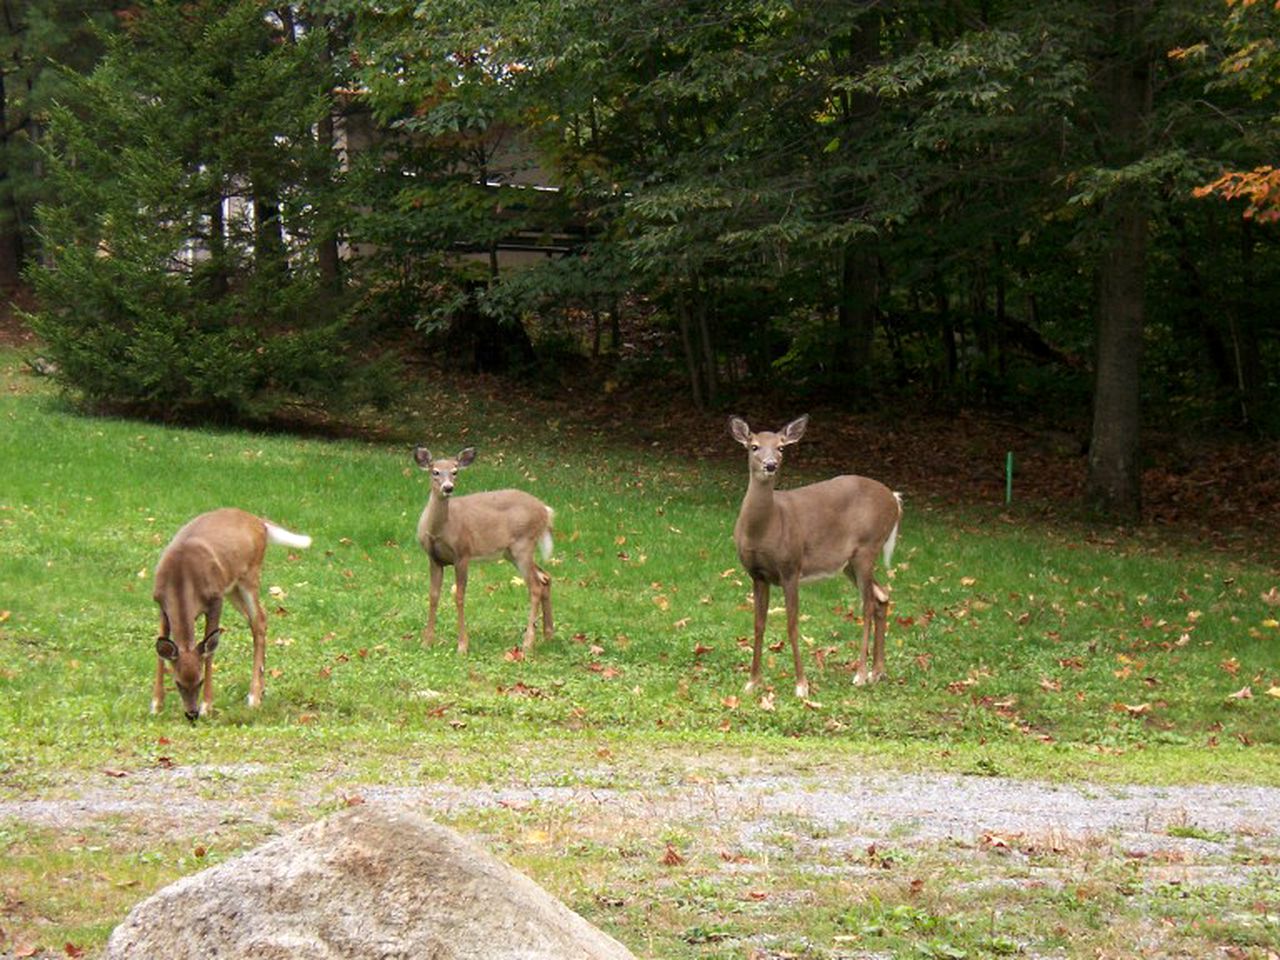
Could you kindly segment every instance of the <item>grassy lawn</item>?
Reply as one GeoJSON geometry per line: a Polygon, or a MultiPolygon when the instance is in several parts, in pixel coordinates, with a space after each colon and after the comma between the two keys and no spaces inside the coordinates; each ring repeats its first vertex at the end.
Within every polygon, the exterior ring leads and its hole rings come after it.
{"type": "MultiPolygon", "coordinates": [[[[95,954],[128,908],[157,887],[340,806],[399,788],[594,787],[656,797],[667,787],[714,786],[763,770],[813,777],[864,769],[1113,784],[1280,784],[1280,611],[1266,600],[1278,572],[1260,561],[1138,538],[1101,538],[1004,512],[908,500],[893,576],[888,683],[854,688],[852,640],[861,630],[848,584],[834,580],[803,587],[801,627],[813,691],[807,704],[793,698],[781,611],[771,618],[765,694],[744,696],[751,624],[749,585],[738,567],[730,532],[746,479],[744,463],[693,461],[515,410],[482,395],[393,410],[377,442],[325,440],[76,417],[10,353],[0,353],[0,803],[65,804],[107,791],[123,801],[117,813],[87,819],[0,817],[0,956],[95,954]],[[148,714],[156,621],[151,579],[160,549],[190,516],[219,505],[240,506],[315,538],[310,551],[269,550],[263,580],[270,620],[265,704],[248,710],[250,631],[227,606],[211,718],[189,727],[172,691],[161,716],[148,714]],[[409,457],[415,441],[441,455],[474,444],[480,459],[460,476],[458,493],[519,485],[556,508],[555,640],[516,657],[528,598],[512,566],[500,562],[473,568],[468,597],[469,657],[455,655],[452,603],[442,602],[438,644],[422,647],[428,564],[414,533],[430,484],[409,457]],[[129,812],[171,789],[173,805],[225,805],[224,818],[194,817],[191,831],[129,812]]],[[[536,795],[505,806],[459,805],[439,817],[475,835],[644,957],[1124,955],[1152,930],[1190,955],[1266,956],[1280,948],[1276,882],[1151,884],[1154,863],[1112,856],[1103,841],[1032,845],[1012,856],[998,845],[905,844],[891,856],[822,843],[822,825],[793,823],[762,852],[740,846],[729,827],[689,811],[618,821],[580,804],[547,802],[536,795]]],[[[1268,855],[1233,837],[1229,852],[1190,867],[1240,867],[1268,855]]],[[[784,486],[805,481],[803,441],[787,466],[784,486]]]]}

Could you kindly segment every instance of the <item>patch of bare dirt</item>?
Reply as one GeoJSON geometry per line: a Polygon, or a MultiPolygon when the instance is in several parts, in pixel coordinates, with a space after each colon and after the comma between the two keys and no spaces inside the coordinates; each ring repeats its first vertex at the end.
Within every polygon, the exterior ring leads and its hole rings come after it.
{"type": "Polygon", "coordinates": [[[0,346],[21,348],[34,346],[38,340],[21,318],[20,311],[32,309],[33,299],[28,291],[20,290],[15,292],[0,292],[0,346]]]}

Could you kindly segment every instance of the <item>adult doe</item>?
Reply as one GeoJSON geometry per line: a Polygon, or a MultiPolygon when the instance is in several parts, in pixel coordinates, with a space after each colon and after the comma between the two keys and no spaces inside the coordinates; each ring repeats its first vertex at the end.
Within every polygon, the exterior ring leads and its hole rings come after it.
{"type": "Polygon", "coordinates": [[[457,473],[471,464],[477,455],[474,448],[465,448],[454,458],[434,458],[428,449],[419,445],[413,452],[416,464],[431,475],[431,492],[418,525],[417,536],[430,561],[429,613],[423,641],[434,643],[436,615],[445,566],[454,566],[458,653],[468,652],[464,605],[470,562],[503,556],[517,568],[528,587],[530,607],[522,644],[527,652],[534,644],[536,611],[541,608],[544,641],[552,637],[551,577],[534,562],[535,544],[546,559],[553,549],[551,529],[554,511],[531,494],[511,488],[452,497],[457,473]]]}
{"type": "Polygon", "coordinates": [[[771,585],[780,585],[784,591],[787,633],[793,653],[796,696],[804,698],[809,693],[797,637],[799,589],[801,582],[828,578],[842,572],[856,584],[862,599],[864,630],[855,683],[866,684],[868,647],[874,622],[875,641],[872,681],[884,676],[884,645],[889,594],[872,576],[877,551],[882,553],[886,569],[891,561],[902,512],[900,497],[883,484],[865,477],[845,475],[786,491],[774,491],[784,447],[799,441],[809,421],[806,414],[786,425],[780,432],[753,432],[742,418],[730,417],[730,432],[748,451],[749,482],[734,529],[734,538],[741,563],[752,579],[754,608],[754,645],[748,692],[756,688],[761,678],[761,653],[771,585]]]}
{"type": "Polygon", "coordinates": [[[171,670],[189,722],[208,714],[212,705],[212,657],[219,641],[222,604],[226,596],[246,618],[252,631],[254,647],[248,706],[259,706],[263,694],[266,633],[266,615],[259,596],[262,563],[268,542],[303,550],[311,545],[311,537],[292,533],[241,509],[223,508],[199,515],[181,528],[163,552],[156,567],[154,598],[160,613],[160,635],[156,641],[157,663],[151,713],[158,713],[164,703],[166,667],[171,670]],[[197,641],[196,619],[204,615],[204,635],[197,641]]]}

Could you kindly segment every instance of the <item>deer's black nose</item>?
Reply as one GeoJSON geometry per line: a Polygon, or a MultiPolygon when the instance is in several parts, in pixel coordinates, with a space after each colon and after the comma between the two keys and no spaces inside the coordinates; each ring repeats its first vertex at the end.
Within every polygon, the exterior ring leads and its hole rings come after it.
{"type": "Polygon", "coordinates": [[[190,723],[194,725],[197,720],[199,716],[198,710],[196,711],[186,711],[185,714],[186,718],[190,723]]]}
{"type": "Polygon", "coordinates": [[[763,463],[764,470],[768,473],[776,472],[779,464],[775,461],[767,461],[763,463]]]}

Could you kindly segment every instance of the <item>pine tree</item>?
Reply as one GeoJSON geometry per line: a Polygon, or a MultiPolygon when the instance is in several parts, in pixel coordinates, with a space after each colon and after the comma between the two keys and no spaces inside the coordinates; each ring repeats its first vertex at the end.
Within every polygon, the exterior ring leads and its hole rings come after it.
{"type": "Polygon", "coordinates": [[[85,77],[68,76],[67,100],[51,113],[49,161],[52,198],[39,209],[44,257],[31,274],[42,304],[35,326],[49,341],[67,381],[94,403],[165,417],[210,416],[241,418],[266,415],[286,402],[334,400],[351,384],[351,368],[331,278],[322,278],[316,246],[331,239],[319,220],[331,202],[337,159],[331,145],[315,135],[331,106],[323,31],[304,30],[258,1],[163,0],[135,9],[97,67],[85,77]]]}

